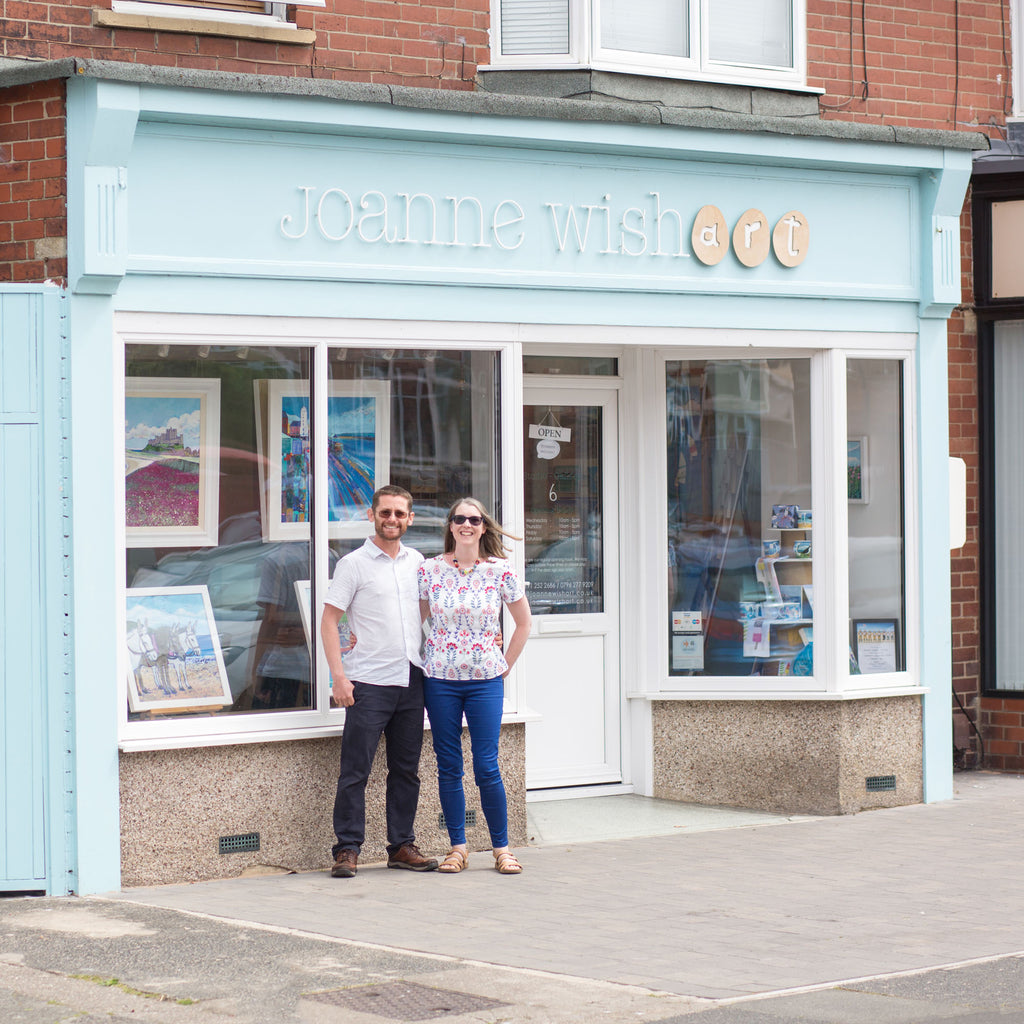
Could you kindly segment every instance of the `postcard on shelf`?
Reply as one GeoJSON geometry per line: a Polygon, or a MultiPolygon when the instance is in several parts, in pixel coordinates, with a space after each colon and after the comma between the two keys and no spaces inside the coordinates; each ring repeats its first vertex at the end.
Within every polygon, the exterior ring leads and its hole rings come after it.
{"type": "Polygon", "coordinates": [[[799,511],[799,507],[795,505],[772,505],[771,526],[778,529],[795,529],[797,526],[797,520],[799,511]]]}
{"type": "Polygon", "coordinates": [[[770,656],[771,636],[770,627],[765,619],[755,619],[743,622],[743,656],[753,658],[770,656]]]}

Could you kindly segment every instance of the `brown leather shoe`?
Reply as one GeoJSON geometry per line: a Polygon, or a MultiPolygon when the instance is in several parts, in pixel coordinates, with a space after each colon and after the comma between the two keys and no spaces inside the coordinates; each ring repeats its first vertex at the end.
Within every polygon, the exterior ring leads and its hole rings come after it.
{"type": "Polygon", "coordinates": [[[415,844],[408,843],[401,846],[395,851],[389,855],[387,868],[399,868],[417,871],[431,871],[437,869],[439,863],[436,859],[424,857],[415,844]]]}
{"type": "Polygon", "coordinates": [[[331,876],[337,878],[345,878],[354,876],[357,872],[357,863],[358,855],[355,850],[347,849],[343,849],[338,853],[331,871],[331,876]]]}

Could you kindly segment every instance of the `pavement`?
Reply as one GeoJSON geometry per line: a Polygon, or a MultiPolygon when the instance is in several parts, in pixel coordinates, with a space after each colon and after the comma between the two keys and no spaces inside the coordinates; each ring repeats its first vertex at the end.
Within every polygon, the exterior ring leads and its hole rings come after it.
{"type": "Polygon", "coordinates": [[[655,1024],[1021,1024],[1024,1020],[1024,777],[970,771],[955,776],[955,797],[950,801],[836,817],[787,817],[618,796],[530,805],[532,844],[516,851],[526,870],[519,876],[499,876],[488,853],[472,854],[469,869],[456,876],[388,870],[384,864],[362,865],[353,879],[274,870],[227,880],[136,889],[92,897],[10,897],[0,900],[0,1022],[4,1024],[238,1023],[242,1024],[374,1024],[434,1020],[449,1024],[655,1024]]]}

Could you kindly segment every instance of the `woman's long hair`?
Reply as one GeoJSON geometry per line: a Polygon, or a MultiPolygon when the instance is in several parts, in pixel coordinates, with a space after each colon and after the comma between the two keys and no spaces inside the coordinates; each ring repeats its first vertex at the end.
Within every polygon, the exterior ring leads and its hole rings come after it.
{"type": "Polygon", "coordinates": [[[446,519],[443,553],[452,553],[455,548],[455,539],[450,527],[459,505],[468,504],[477,509],[486,529],[480,540],[480,550],[484,559],[507,558],[508,554],[501,541],[502,536],[516,541],[521,539],[507,532],[497,521],[493,519],[479,500],[471,497],[464,497],[459,499],[451,506],[446,519]]]}

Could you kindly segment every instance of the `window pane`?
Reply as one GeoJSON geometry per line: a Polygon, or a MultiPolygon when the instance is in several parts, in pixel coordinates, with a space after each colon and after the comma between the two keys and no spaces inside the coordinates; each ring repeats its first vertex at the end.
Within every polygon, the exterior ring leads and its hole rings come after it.
{"type": "Polygon", "coordinates": [[[789,68],[793,67],[793,19],[792,0],[709,0],[709,53],[712,60],[747,65],[789,68]]]}
{"type": "Polygon", "coordinates": [[[689,4],[684,0],[600,0],[600,47],[607,49],[681,57],[689,57],[689,4]]]}
{"type": "Polygon", "coordinates": [[[667,363],[669,671],[674,675],[809,675],[813,672],[809,360],[803,359],[725,361],[671,361],[667,363]]]}
{"type": "MultiPolygon", "coordinates": [[[[362,350],[331,349],[330,384],[332,396],[372,388],[378,402],[387,402],[388,457],[385,468],[386,479],[376,479],[376,487],[386,482],[404,487],[413,495],[415,517],[402,541],[429,556],[442,552],[444,524],[449,507],[462,496],[477,497],[500,522],[501,518],[498,431],[498,356],[494,352],[362,350]]],[[[358,502],[357,527],[329,529],[332,555],[337,558],[360,545],[371,531],[365,516],[368,500],[358,502]]],[[[335,433],[328,441],[333,447],[345,443],[335,433]]],[[[335,485],[336,467],[332,467],[332,489],[335,485]]]]}
{"type": "Polygon", "coordinates": [[[602,407],[594,405],[543,405],[524,405],[525,495],[525,541],[527,594],[533,614],[567,614],[604,612],[604,580],[603,509],[604,469],[602,407]],[[530,439],[529,424],[546,424],[569,430],[570,444],[530,439]]]}
{"type": "Polygon", "coordinates": [[[295,582],[311,578],[308,533],[308,419],[291,422],[279,403],[275,420],[268,419],[267,394],[293,394],[308,406],[308,351],[230,347],[129,345],[126,355],[126,438],[127,624],[132,673],[130,718],[310,708],[313,700],[308,649],[295,582]]]}
{"type": "Polygon", "coordinates": [[[1024,381],[1024,322],[996,323],[993,366],[993,428],[992,432],[995,534],[995,630],[996,662],[993,682],[994,688],[1011,691],[1024,691],[1024,631],[1019,627],[1024,609],[1024,475],[1021,471],[1021,443],[1024,436],[1024,404],[1020,400],[1021,386],[1024,381]]]}
{"type": "Polygon", "coordinates": [[[533,375],[551,375],[556,374],[582,376],[618,376],[618,361],[616,357],[572,356],[536,356],[524,355],[522,361],[524,374],[533,375]]]}
{"type": "Polygon", "coordinates": [[[506,55],[527,54],[565,54],[569,52],[569,13],[568,0],[501,0],[501,52],[506,55]]]}
{"type": "Polygon", "coordinates": [[[849,507],[849,598],[851,622],[851,672],[867,674],[905,669],[905,586],[902,417],[903,397],[902,363],[897,360],[874,360],[850,359],[847,374],[848,425],[847,480],[849,507]]]}

